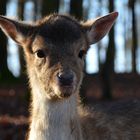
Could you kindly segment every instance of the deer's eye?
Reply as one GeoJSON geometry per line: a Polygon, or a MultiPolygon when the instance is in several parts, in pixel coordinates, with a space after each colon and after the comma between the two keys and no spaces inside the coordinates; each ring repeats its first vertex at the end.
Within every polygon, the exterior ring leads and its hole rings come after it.
{"type": "Polygon", "coordinates": [[[44,58],[46,55],[44,50],[37,50],[35,53],[38,58],[44,58]]]}
{"type": "Polygon", "coordinates": [[[80,50],[79,54],[78,55],[78,56],[81,60],[83,58],[85,54],[85,50],[80,50]]]}

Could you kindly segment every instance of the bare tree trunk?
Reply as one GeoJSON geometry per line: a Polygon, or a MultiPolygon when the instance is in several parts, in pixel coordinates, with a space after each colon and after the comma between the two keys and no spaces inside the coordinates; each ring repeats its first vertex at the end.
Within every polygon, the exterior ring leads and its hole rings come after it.
{"type": "MultiPolygon", "coordinates": [[[[19,54],[20,64],[20,78],[25,79],[25,63],[24,57],[23,53],[24,55],[22,48],[20,47],[18,47],[19,54]]],[[[18,0],[18,17],[20,20],[24,20],[24,13],[25,1],[27,0],[18,0]]]]}
{"type": "Polygon", "coordinates": [[[32,0],[34,4],[34,19],[35,21],[40,18],[41,18],[41,14],[42,6],[42,1],[44,0],[32,0]]]}
{"type": "MultiPolygon", "coordinates": [[[[102,47],[102,46],[101,42],[99,42],[97,43],[98,55],[98,62],[99,66],[98,64],[99,68],[99,73],[102,68],[102,65],[100,57],[100,50],[102,47]]],[[[98,8],[100,8],[102,5],[102,0],[98,0],[99,6],[98,8]]],[[[101,10],[99,9],[97,15],[99,18],[101,15],[101,10]]]]}
{"type": "MultiPolygon", "coordinates": [[[[109,35],[109,42],[106,56],[106,60],[103,66],[102,73],[101,71],[102,76],[103,88],[103,99],[112,99],[112,92],[111,79],[112,75],[114,72],[114,64],[115,48],[114,33],[114,27],[113,27],[110,32],[109,35]]],[[[115,11],[114,10],[114,2],[113,0],[109,0],[109,12],[115,11]]]]}
{"type": "Polygon", "coordinates": [[[43,0],[42,3],[42,12],[41,10],[42,16],[44,16],[48,15],[52,13],[57,13],[59,9],[59,0],[43,0]]]}
{"type": "Polygon", "coordinates": [[[83,15],[83,8],[82,3],[83,5],[83,0],[71,0],[70,3],[70,14],[74,16],[79,19],[82,19],[83,15]]]}
{"type": "Polygon", "coordinates": [[[38,0],[33,0],[34,4],[34,20],[37,20],[38,10],[38,0]]]}
{"type": "Polygon", "coordinates": [[[136,53],[138,44],[137,35],[137,27],[136,23],[137,23],[136,19],[135,8],[135,4],[136,0],[129,0],[129,7],[131,8],[132,12],[132,71],[133,73],[137,73],[136,66],[136,53]]]}
{"type": "Polygon", "coordinates": [[[25,0],[18,0],[18,17],[22,20],[24,20],[24,8],[25,0]]]}
{"type": "MultiPolygon", "coordinates": [[[[7,40],[4,34],[2,34],[4,33],[0,31],[0,42],[1,40],[0,47],[0,78],[2,81],[11,78],[9,77],[13,77],[11,73],[8,68],[7,61],[7,40]]],[[[2,0],[0,4],[0,13],[1,15],[5,15],[6,13],[6,8],[7,0],[2,0]]]]}

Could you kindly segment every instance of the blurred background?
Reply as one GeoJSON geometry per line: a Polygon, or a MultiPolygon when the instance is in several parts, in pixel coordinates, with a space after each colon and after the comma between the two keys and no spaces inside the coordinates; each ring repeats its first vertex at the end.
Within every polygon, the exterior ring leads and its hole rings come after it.
{"type": "MultiPolygon", "coordinates": [[[[24,20],[28,22],[32,22],[54,12],[62,14],[66,13],[75,16],[77,19],[87,21],[85,20],[91,19],[108,14],[110,12],[115,11],[119,11],[119,16],[115,24],[109,34],[97,44],[91,45],[90,49],[87,54],[85,64],[85,75],[81,89],[80,95],[83,103],[87,103],[96,104],[103,102],[113,102],[117,100],[126,100],[131,99],[140,98],[140,28],[140,0],[0,0],[0,15],[5,15],[11,18],[19,20],[24,20]]],[[[28,109],[30,97],[30,91],[28,87],[28,81],[26,77],[26,71],[23,50],[19,47],[17,47],[13,41],[6,38],[4,34],[0,30],[0,140],[23,140],[25,137],[25,133],[28,128],[28,118],[29,114],[28,109]]]]}

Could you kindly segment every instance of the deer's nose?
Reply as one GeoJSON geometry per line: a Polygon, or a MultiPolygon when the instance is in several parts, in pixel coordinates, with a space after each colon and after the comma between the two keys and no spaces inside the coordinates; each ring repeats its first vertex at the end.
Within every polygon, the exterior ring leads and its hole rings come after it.
{"type": "Polygon", "coordinates": [[[74,73],[71,71],[68,71],[64,72],[59,72],[57,75],[58,80],[61,86],[72,86],[72,84],[74,80],[74,73]]]}

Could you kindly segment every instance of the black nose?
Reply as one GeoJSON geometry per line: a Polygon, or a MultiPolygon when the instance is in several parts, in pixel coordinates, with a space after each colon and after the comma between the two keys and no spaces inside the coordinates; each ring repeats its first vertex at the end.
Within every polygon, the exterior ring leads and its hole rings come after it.
{"type": "Polygon", "coordinates": [[[59,82],[62,86],[71,86],[74,80],[74,76],[73,72],[69,71],[71,72],[62,72],[58,73],[57,77],[59,82]]]}

